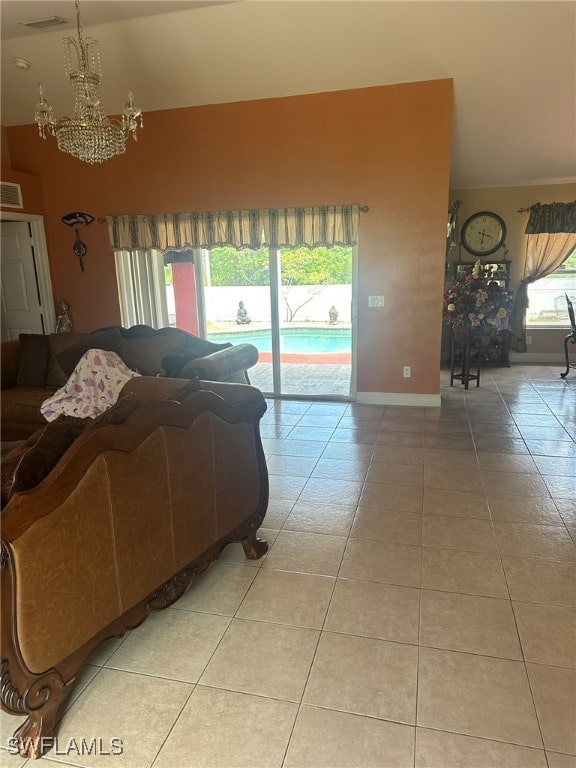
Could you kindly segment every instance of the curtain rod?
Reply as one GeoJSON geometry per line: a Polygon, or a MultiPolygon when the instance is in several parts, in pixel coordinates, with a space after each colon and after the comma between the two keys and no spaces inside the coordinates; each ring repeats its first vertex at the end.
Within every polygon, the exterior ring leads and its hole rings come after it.
{"type": "MultiPolygon", "coordinates": [[[[365,205],[363,206],[358,206],[359,212],[362,213],[366,213],[370,211],[369,206],[365,205]]],[[[107,217],[99,217],[96,219],[97,223],[107,223],[107,217]]],[[[160,215],[158,214],[128,214],[131,215],[160,215]]],[[[324,206],[309,206],[307,207],[315,208],[324,207],[324,206]]],[[[260,210],[259,208],[255,210],[260,210]]]]}
{"type": "Polygon", "coordinates": [[[531,206],[527,208],[522,208],[518,210],[519,213],[530,212],[534,208],[541,206],[547,206],[545,207],[554,206],[571,206],[576,205],[576,201],[572,202],[566,202],[540,203],[536,203],[531,206]]]}

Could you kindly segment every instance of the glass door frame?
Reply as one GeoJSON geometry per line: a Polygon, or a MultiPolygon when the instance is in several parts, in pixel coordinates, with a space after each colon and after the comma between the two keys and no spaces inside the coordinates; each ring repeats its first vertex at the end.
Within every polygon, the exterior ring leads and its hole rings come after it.
{"type": "Polygon", "coordinates": [[[205,259],[205,250],[200,248],[192,248],[196,291],[196,299],[198,318],[198,325],[200,334],[202,338],[206,339],[207,334],[206,305],[204,289],[205,267],[204,269],[205,259]]]}
{"type": "Polygon", "coordinates": [[[351,297],[351,362],[349,399],[353,401],[356,399],[357,387],[357,350],[358,330],[357,326],[358,312],[358,245],[352,245],[352,274],[351,297]]]}
{"type": "Polygon", "coordinates": [[[280,339],[280,310],[279,299],[281,283],[280,262],[280,249],[269,248],[269,278],[271,325],[273,393],[269,393],[275,398],[279,398],[282,396],[281,389],[281,362],[280,339]]]}

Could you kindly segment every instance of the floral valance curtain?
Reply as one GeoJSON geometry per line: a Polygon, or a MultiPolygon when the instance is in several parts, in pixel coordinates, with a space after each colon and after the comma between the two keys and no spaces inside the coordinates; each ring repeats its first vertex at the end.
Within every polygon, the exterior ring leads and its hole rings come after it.
{"type": "Polygon", "coordinates": [[[576,202],[565,203],[535,204],[529,208],[529,218],[525,231],[527,235],[525,264],[523,278],[516,293],[513,310],[511,349],[520,352],[526,352],[526,311],[528,304],[528,285],[551,274],[563,264],[576,247],[576,202]]]}
{"type": "Polygon", "coordinates": [[[262,246],[281,247],[352,245],[357,243],[359,216],[359,205],[304,207],[303,208],[261,209],[142,215],[124,215],[107,218],[111,249],[128,251],[153,249],[175,251],[193,248],[203,248],[208,249],[220,246],[232,246],[238,249],[247,248],[256,249],[262,246]]]}

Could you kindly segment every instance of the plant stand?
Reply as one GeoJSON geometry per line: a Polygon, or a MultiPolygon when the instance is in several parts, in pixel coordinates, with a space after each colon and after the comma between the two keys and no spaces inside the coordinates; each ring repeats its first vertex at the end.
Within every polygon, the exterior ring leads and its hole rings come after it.
{"type": "Polygon", "coordinates": [[[451,337],[450,358],[450,387],[454,386],[454,381],[457,380],[468,390],[470,381],[475,381],[478,388],[480,384],[481,359],[480,346],[480,337],[476,337],[467,332],[461,334],[452,329],[451,337]],[[476,374],[470,374],[470,365],[475,353],[476,357],[476,374]],[[460,362],[456,360],[458,351],[461,355],[461,368],[460,372],[455,372],[460,362]]]}

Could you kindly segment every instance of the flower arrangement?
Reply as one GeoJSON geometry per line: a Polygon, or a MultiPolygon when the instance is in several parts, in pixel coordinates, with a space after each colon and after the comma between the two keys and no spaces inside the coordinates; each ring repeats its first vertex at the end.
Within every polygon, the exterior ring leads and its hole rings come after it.
{"type": "Polygon", "coordinates": [[[492,279],[492,266],[483,266],[479,260],[475,264],[471,273],[447,280],[445,287],[443,309],[444,319],[455,328],[481,335],[493,335],[508,328],[512,303],[512,294],[502,289],[498,283],[492,279]]]}

